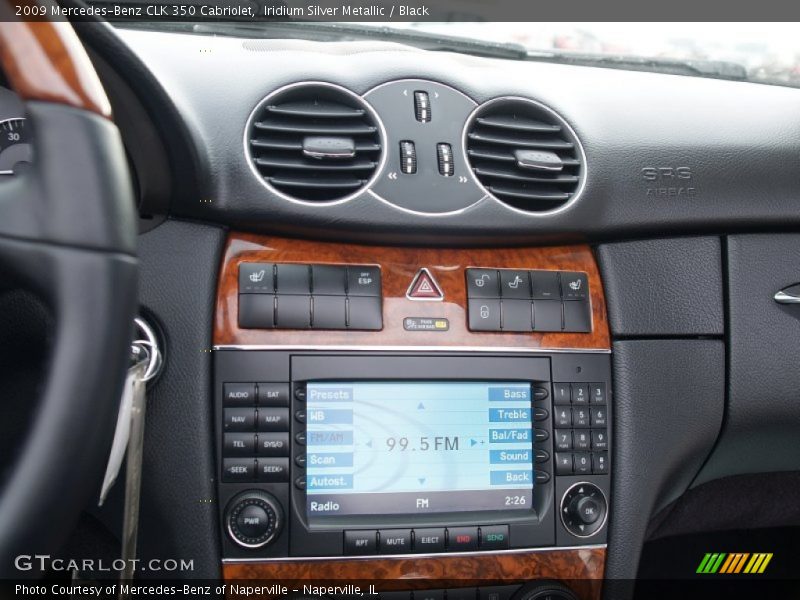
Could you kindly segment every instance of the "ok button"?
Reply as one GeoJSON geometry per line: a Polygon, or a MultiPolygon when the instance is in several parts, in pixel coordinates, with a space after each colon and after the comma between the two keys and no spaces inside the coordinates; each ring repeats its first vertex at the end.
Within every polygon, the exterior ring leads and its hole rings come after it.
{"type": "Polygon", "coordinates": [[[492,299],[469,299],[469,329],[473,331],[500,331],[500,325],[501,321],[500,316],[500,300],[492,299]]]}

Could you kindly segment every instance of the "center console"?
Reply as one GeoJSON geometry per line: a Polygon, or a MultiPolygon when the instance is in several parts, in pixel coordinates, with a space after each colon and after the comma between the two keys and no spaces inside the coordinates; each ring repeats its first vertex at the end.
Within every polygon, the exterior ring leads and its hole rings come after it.
{"type": "Polygon", "coordinates": [[[528,249],[519,252],[388,249],[295,242],[240,236],[230,241],[221,275],[214,351],[218,492],[223,559],[230,577],[321,576],[325,569],[304,570],[304,565],[337,564],[340,578],[368,577],[378,563],[399,580],[416,560],[473,565],[476,574],[502,572],[501,581],[527,581],[520,571],[537,564],[541,577],[601,580],[612,470],[610,354],[602,288],[588,248],[528,249]]]}

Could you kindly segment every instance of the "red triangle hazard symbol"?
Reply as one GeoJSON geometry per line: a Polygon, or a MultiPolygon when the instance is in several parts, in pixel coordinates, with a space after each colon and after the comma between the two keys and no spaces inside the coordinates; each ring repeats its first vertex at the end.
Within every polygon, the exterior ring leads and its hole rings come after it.
{"type": "Polygon", "coordinates": [[[407,292],[407,297],[411,299],[434,300],[439,300],[443,299],[443,294],[438,284],[431,273],[424,268],[419,270],[411,284],[407,292]]]}

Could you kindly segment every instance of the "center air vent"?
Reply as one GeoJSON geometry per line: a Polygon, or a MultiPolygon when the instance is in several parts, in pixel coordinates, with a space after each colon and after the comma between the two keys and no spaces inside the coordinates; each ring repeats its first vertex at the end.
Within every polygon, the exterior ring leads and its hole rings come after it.
{"type": "Polygon", "coordinates": [[[559,208],[575,197],[581,185],[584,173],[583,154],[579,141],[565,121],[552,111],[533,101],[514,98],[504,98],[489,102],[477,110],[467,128],[466,149],[469,162],[474,174],[487,191],[497,199],[515,208],[529,212],[544,212],[559,208]]]}
{"type": "Polygon", "coordinates": [[[249,122],[247,134],[248,157],[260,178],[272,188],[293,199],[314,202],[334,201],[350,197],[362,190],[376,173],[382,152],[380,127],[372,111],[360,97],[342,88],[323,83],[310,83],[290,86],[271,94],[256,108],[249,122]]]}

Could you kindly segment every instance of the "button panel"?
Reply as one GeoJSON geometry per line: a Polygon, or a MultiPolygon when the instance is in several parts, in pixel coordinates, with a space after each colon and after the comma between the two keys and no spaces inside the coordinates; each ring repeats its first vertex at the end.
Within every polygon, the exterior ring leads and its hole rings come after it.
{"type": "Polygon", "coordinates": [[[344,532],[344,552],[348,555],[354,555],[426,553],[499,550],[509,549],[510,545],[508,525],[486,525],[440,528],[361,530],[348,530],[344,532]]]}
{"type": "Polygon", "coordinates": [[[557,475],[609,474],[608,452],[609,448],[606,390],[605,383],[553,382],[554,400],[553,410],[555,467],[557,475]]]}
{"type": "Polygon", "coordinates": [[[466,270],[466,285],[469,308],[469,329],[473,331],[540,332],[575,332],[588,333],[592,331],[592,315],[587,273],[533,270],[471,268],[466,270]]]}
{"type": "Polygon", "coordinates": [[[290,427],[289,384],[285,382],[268,382],[252,383],[229,382],[223,384],[223,435],[222,452],[223,460],[222,479],[226,482],[247,482],[284,483],[289,481],[289,431],[290,427]]]}
{"type": "Polygon", "coordinates": [[[383,326],[381,267],[369,265],[325,265],[254,263],[245,262],[239,265],[239,327],[259,329],[381,330],[383,326]]]}

